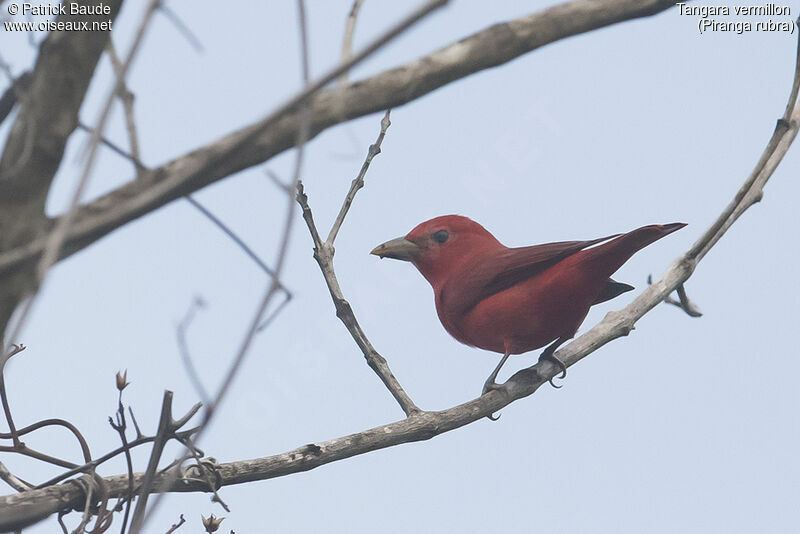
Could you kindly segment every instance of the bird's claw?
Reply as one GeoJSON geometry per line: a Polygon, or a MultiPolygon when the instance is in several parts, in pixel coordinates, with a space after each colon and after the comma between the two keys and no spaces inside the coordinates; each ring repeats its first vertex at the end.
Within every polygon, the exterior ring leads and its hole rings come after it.
{"type": "Polygon", "coordinates": [[[547,360],[553,363],[558,366],[561,372],[559,377],[558,375],[547,379],[551,386],[559,390],[562,386],[557,385],[553,382],[554,378],[558,378],[563,380],[567,375],[567,367],[561,360],[551,353],[545,353],[540,357],[540,361],[543,360],[547,360]]]}
{"type": "MultiPolygon", "coordinates": [[[[485,382],[482,391],[482,395],[494,390],[497,390],[502,388],[501,384],[496,383],[492,377],[485,382]]],[[[501,414],[493,415],[495,414],[491,414],[485,417],[494,422],[500,419],[501,414]]]]}

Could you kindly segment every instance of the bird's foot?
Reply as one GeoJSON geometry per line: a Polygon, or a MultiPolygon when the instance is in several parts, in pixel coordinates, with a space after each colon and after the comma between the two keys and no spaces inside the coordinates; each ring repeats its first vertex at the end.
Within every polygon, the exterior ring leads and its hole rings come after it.
{"type": "MultiPolygon", "coordinates": [[[[494,380],[494,376],[491,376],[484,384],[482,391],[482,395],[494,390],[502,389],[503,385],[499,384],[494,380]]],[[[495,414],[491,414],[486,417],[492,421],[496,421],[500,419],[501,414],[493,415],[495,414]]]]}
{"type": "Polygon", "coordinates": [[[563,386],[557,385],[553,382],[554,378],[564,379],[567,374],[567,369],[565,364],[552,353],[545,352],[540,356],[539,361],[546,360],[551,362],[558,366],[561,372],[560,376],[552,377],[548,380],[551,386],[557,389],[561,388],[563,386]]]}
{"type": "Polygon", "coordinates": [[[501,389],[503,386],[494,381],[494,377],[489,377],[484,384],[482,391],[482,395],[495,390],[501,389]]]}

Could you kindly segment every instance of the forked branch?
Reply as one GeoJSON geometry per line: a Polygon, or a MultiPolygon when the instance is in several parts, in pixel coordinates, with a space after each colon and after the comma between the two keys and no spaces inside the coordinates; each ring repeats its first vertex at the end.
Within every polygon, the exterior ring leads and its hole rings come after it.
{"type": "Polygon", "coordinates": [[[370,146],[365,160],[357,176],[352,182],[339,213],[332,226],[326,241],[322,241],[318,230],[302,183],[298,183],[296,198],[302,209],[302,214],[311,235],[314,246],[314,257],[319,265],[334,303],[337,317],[341,320],[362,352],[368,364],[378,376],[396,400],[407,417],[420,411],[392,373],[385,359],[374,348],[358,322],[350,304],[344,297],[338,282],[333,265],[334,242],[357,193],[364,185],[364,178],[374,157],[381,152],[381,145],[390,124],[390,110],[387,109],[381,122],[380,132],[375,142],[370,146]]]}

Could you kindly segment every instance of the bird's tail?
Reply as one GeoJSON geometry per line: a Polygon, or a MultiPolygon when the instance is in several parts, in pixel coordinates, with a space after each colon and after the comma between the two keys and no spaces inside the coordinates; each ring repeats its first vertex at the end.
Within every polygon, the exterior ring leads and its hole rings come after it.
{"type": "Polygon", "coordinates": [[[622,235],[606,243],[581,251],[585,256],[581,261],[584,265],[591,266],[592,271],[603,276],[609,276],[617,270],[636,252],[671,233],[684,227],[687,223],[671,223],[669,224],[644,226],[622,235]]]}

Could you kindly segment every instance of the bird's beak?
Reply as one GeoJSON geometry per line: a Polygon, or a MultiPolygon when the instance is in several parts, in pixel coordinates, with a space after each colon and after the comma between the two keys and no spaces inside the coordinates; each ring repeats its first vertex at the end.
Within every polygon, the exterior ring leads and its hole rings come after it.
{"type": "Polygon", "coordinates": [[[391,258],[406,261],[412,261],[421,248],[416,244],[402,237],[385,242],[375,247],[371,252],[372,255],[376,255],[382,258],[391,258]]]}

